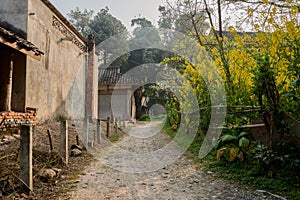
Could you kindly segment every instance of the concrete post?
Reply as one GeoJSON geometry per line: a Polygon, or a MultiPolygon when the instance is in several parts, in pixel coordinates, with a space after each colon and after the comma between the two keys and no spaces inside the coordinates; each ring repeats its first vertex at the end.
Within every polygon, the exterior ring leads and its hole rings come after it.
{"type": "Polygon", "coordinates": [[[89,120],[87,116],[82,120],[84,120],[83,125],[83,134],[84,132],[83,137],[83,141],[82,141],[85,148],[87,149],[89,140],[88,137],[89,139],[89,120]]]}
{"type": "Polygon", "coordinates": [[[66,165],[68,164],[68,121],[66,120],[64,121],[62,121],[61,124],[60,141],[60,154],[62,158],[66,165]]]}
{"type": "Polygon", "coordinates": [[[32,125],[23,125],[21,126],[20,149],[20,178],[23,182],[21,186],[22,190],[27,193],[28,193],[33,190],[33,183],[32,164],[32,125]]]}
{"type": "Polygon", "coordinates": [[[93,148],[94,146],[94,141],[89,141],[88,143],[88,147],[93,148]]]}
{"type": "Polygon", "coordinates": [[[117,123],[118,127],[121,127],[121,122],[122,122],[120,117],[117,117],[117,123]]]}
{"type": "Polygon", "coordinates": [[[123,118],[122,123],[123,121],[122,128],[125,128],[125,114],[123,114],[123,118]]]}

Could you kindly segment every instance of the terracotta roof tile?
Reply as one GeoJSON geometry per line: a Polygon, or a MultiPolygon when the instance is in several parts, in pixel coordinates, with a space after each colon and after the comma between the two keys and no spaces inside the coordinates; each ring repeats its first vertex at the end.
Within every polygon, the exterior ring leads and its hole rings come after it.
{"type": "Polygon", "coordinates": [[[0,35],[6,39],[4,40],[6,40],[11,43],[17,43],[17,45],[21,48],[25,49],[29,51],[33,51],[35,54],[36,55],[44,55],[44,53],[38,49],[35,45],[28,41],[18,36],[14,33],[0,26],[0,35]]]}

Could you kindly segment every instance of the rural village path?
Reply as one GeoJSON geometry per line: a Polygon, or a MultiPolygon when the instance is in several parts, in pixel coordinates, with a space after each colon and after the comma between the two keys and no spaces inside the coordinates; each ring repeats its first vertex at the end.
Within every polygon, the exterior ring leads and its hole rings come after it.
{"type": "Polygon", "coordinates": [[[241,188],[238,184],[233,184],[221,179],[216,178],[212,173],[197,169],[187,157],[183,155],[173,163],[160,169],[154,171],[148,170],[152,168],[155,169],[158,165],[145,158],[137,167],[137,172],[143,171],[143,165],[145,170],[151,172],[140,173],[136,173],[128,172],[136,160],[125,152],[133,152],[140,154],[159,149],[169,143],[171,139],[167,134],[162,131],[158,123],[139,123],[130,129],[130,134],[126,135],[122,140],[112,145],[102,148],[100,153],[96,154],[96,161],[91,164],[83,173],[77,181],[77,187],[76,191],[71,192],[69,199],[76,200],[113,200],[117,199],[126,200],[156,200],[160,199],[165,200],[187,200],[226,199],[277,199],[266,195],[262,193],[241,188]],[[156,166],[150,166],[155,164],[156,166]]]}

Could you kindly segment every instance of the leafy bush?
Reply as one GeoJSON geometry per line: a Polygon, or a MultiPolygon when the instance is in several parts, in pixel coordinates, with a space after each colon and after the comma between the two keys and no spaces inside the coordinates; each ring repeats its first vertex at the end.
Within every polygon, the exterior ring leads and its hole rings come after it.
{"type": "Polygon", "coordinates": [[[232,131],[226,134],[225,134],[218,139],[217,144],[217,148],[219,148],[217,152],[217,160],[220,161],[222,157],[223,158],[230,162],[234,161],[237,157],[242,163],[245,159],[245,156],[248,152],[250,149],[250,144],[249,133],[247,132],[243,132],[237,133],[236,131],[232,131]]]}
{"type": "Polygon", "coordinates": [[[253,162],[256,163],[256,170],[258,174],[262,175],[266,175],[271,177],[275,176],[279,173],[284,174],[284,176],[294,177],[295,176],[300,178],[300,149],[291,143],[286,141],[283,141],[273,147],[276,151],[269,149],[262,145],[257,145],[255,148],[255,153],[253,158],[253,162]]]}
{"type": "Polygon", "coordinates": [[[141,121],[151,121],[149,115],[148,114],[144,114],[138,119],[141,121]]]}

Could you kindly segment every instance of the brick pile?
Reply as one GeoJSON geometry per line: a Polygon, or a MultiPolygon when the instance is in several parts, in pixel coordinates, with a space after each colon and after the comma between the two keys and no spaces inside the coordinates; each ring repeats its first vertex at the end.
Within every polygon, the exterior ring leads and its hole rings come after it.
{"type": "Polygon", "coordinates": [[[4,111],[0,112],[0,129],[7,128],[12,128],[22,124],[31,124],[29,123],[35,124],[37,117],[37,108],[33,108],[27,107],[25,113],[10,111],[4,111]]]}

